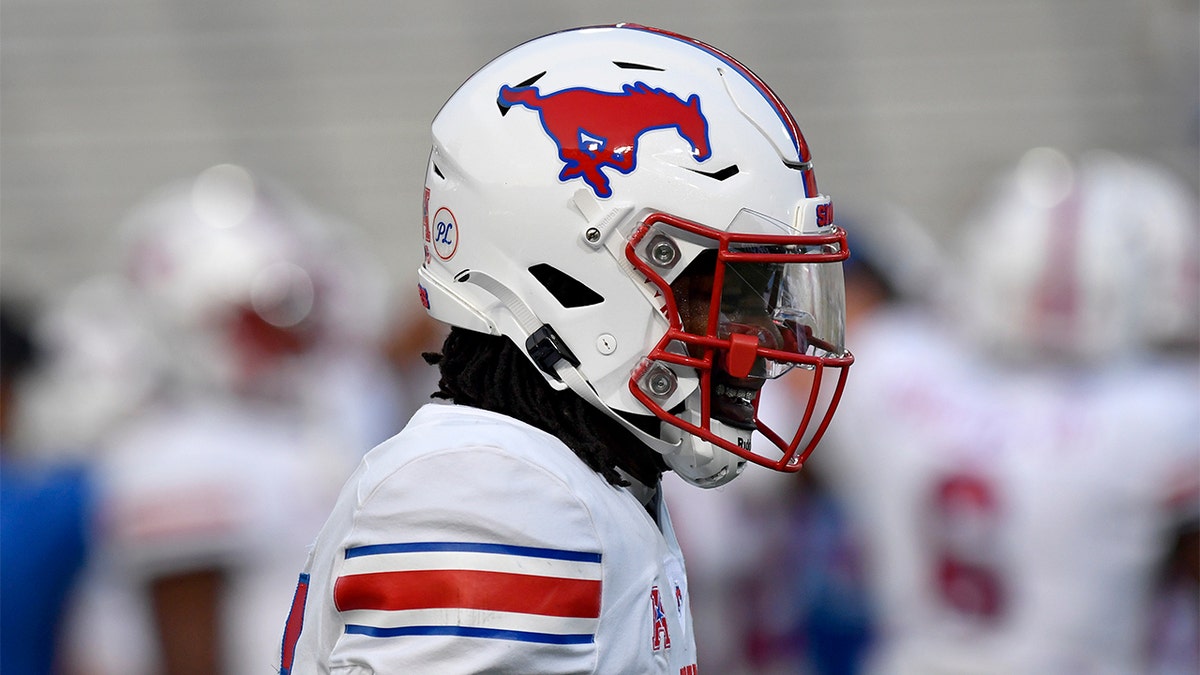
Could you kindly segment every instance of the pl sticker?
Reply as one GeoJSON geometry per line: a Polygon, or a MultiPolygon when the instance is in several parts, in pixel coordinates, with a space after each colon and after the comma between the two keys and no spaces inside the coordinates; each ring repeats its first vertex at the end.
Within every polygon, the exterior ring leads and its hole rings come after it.
{"type": "Polygon", "coordinates": [[[452,212],[448,208],[443,207],[438,209],[434,216],[431,226],[434,251],[441,260],[450,260],[455,254],[459,240],[459,227],[452,212]]]}

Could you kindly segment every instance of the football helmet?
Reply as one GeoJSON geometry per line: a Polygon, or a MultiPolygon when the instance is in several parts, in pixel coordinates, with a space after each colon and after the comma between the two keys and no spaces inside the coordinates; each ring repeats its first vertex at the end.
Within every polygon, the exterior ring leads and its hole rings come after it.
{"type": "Polygon", "coordinates": [[[1197,293],[1197,239],[1200,226],[1193,197],[1182,183],[1162,167],[1107,151],[1091,151],[1074,158],[1054,148],[1035,148],[1026,152],[969,219],[962,242],[960,293],[956,309],[973,338],[1007,358],[1021,359],[1052,358],[1091,363],[1128,350],[1184,340],[1194,342],[1200,303],[1197,293]]]}
{"type": "Polygon", "coordinates": [[[419,292],[431,316],[448,324],[513,339],[557,390],[570,389],[623,425],[664,457],[667,465],[691,484],[713,488],[735,478],[748,460],[786,472],[798,471],[831,419],[853,357],[843,346],[844,301],[840,262],[848,256],[844,232],[833,224],[831,200],[818,192],[808,147],[794,119],[774,92],[742,64],[707,44],[667,31],[631,24],[571,29],[534,39],[494,59],[465,82],[446,102],[432,123],[433,144],[424,191],[424,262],[419,271],[419,292]],[[798,402],[796,427],[776,430],[756,419],[763,382],[786,374],[805,378],[810,400],[798,402]]]}
{"type": "Polygon", "coordinates": [[[89,452],[97,448],[103,438],[130,418],[161,390],[169,358],[168,347],[159,339],[141,295],[115,274],[102,274],[90,277],[50,301],[33,328],[44,359],[23,406],[23,422],[35,445],[51,452],[89,452]]]}
{"type": "Polygon", "coordinates": [[[321,347],[339,344],[369,344],[382,336],[383,277],[374,273],[370,259],[360,255],[343,226],[312,209],[282,185],[231,163],[210,167],[192,179],[170,184],[139,203],[122,224],[120,244],[124,257],[124,274],[144,298],[174,356],[171,373],[179,383],[211,385],[251,393],[257,388],[288,387],[267,376],[285,372],[287,365],[321,347]]]}

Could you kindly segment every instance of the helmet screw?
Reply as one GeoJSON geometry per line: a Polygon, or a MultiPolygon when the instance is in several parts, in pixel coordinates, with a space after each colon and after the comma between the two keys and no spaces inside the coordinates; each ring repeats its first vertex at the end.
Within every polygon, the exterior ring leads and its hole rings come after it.
{"type": "Polygon", "coordinates": [[[667,237],[662,235],[658,235],[652,239],[649,245],[651,261],[656,265],[662,267],[672,267],[680,255],[678,249],[672,240],[667,237]]]}
{"type": "Polygon", "coordinates": [[[592,227],[586,230],[585,234],[585,238],[588,242],[595,243],[599,241],[601,237],[601,232],[598,228],[592,227]]]}
{"type": "Polygon", "coordinates": [[[648,372],[645,380],[650,392],[655,396],[661,398],[665,398],[671,395],[675,390],[677,386],[677,379],[674,373],[669,369],[661,365],[657,365],[648,372]]]}
{"type": "Polygon", "coordinates": [[[616,340],[614,336],[605,332],[597,338],[596,345],[598,351],[605,356],[613,354],[616,350],[616,340]]]}

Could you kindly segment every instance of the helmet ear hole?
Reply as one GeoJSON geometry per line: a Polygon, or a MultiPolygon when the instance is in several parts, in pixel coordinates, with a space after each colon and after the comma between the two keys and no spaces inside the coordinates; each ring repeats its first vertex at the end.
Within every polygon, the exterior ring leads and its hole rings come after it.
{"type": "Polygon", "coordinates": [[[595,305],[603,302],[604,298],[588,286],[571,276],[546,263],[542,263],[530,267],[529,271],[546,290],[550,292],[559,303],[565,308],[574,308],[595,305]]]}

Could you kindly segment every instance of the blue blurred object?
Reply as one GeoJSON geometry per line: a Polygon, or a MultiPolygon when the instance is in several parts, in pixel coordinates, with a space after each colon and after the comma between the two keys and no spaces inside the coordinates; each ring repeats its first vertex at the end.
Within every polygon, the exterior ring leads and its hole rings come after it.
{"type": "Polygon", "coordinates": [[[15,454],[9,440],[20,379],[37,366],[39,352],[31,337],[27,321],[14,305],[4,303],[0,308],[0,672],[11,675],[35,675],[58,672],[59,635],[73,587],[87,557],[93,489],[89,471],[82,465],[52,465],[15,454]]]}
{"type": "Polygon", "coordinates": [[[796,561],[798,571],[789,590],[798,614],[792,638],[794,644],[801,645],[811,672],[820,675],[853,675],[862,671],[863,661],[871,642],[874,627],[872,609],[867,593],[860,548],[854,531],[842,506],[822,485],[810,480],[793,511],[791,553],[796,561]]]}
{"type": "Polygon", "coordinates": [[[24,675],[35,675],[54,672],[61,624],[75,580],[84,565],[88,549],[88,522],[93,492],[91,480],[83,467],[42,468],[5,460],[0,465],[0,672],[24,675]]]}

